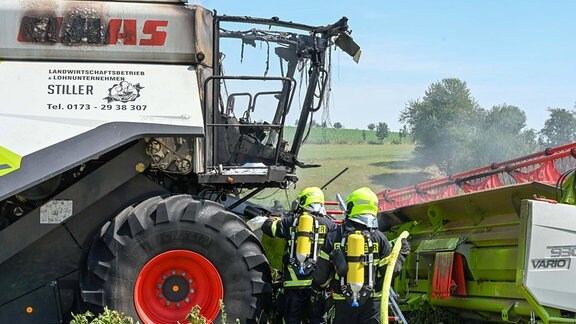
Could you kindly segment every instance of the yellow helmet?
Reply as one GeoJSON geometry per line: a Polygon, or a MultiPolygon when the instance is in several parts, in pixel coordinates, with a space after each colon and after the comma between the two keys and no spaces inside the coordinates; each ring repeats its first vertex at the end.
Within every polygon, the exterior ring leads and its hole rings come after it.
{"type": "Polygon", "coordinates": [[[307,209],[312,205],[315,204],[323,206],[325,201],[323,192],[320,188],[316,187],[308,187],[301,191],[296,198],[299,207],[307,209]]]}
{"type": "Polygon", "coordinates": [[[376,217],[378,210],[378,199],[376,195],[372,190],[367,187],[363,187],[354,191],[347,197],[346,204],[347,210],[347,214],[349,218],[353,218],[359,215],[364,215],[368,214],[376,217]]]}

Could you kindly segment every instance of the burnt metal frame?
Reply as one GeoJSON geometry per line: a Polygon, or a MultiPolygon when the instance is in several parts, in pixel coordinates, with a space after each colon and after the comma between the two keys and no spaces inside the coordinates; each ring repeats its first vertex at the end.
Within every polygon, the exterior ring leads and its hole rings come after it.
{"type": "MultiPolygon", "coordinates": [[[[281,20],[275,17],[269,19],[244,16],[218,16],[215,10],[214,14],[213,47],[213,76],[220,76],[221,72],[218,64],[219,58],[219,38],[247,38],[253,41],[258,40],[295,46],[301,45],[300,40],[307,39],[310,44],[296,54],[311,59],[309,71],[308,85],[299,120],[291,149],[292,161],[291,167],[297,166],[305,166],[297,160],[298,155],[303,139],[310,113],[317,111],[320,107],[327,81],[327,77],[321,78],[321,75],[326,75],[327,71],[323,68],[326,49],[330,46],[329,41],[331,37],[350,32],[347,23],[348,19],[344,16],[334,24],[323,26],[313,26],[281,20]],[[283,33],[284,36],[272,37],[265,37],[254,35],[246,36],[238,32],[221,31],[220,22],[242,23],[281,27],[309,32],[310,35],[302,35],[294,33],[283,33]],[[319,85],[321,90],[318,102],[314,107],[315,91],[319,85]],[[289,40],[285,34],[294,36],[296,40],[289,40]]],[[[212,88],[212,106],[214,110],[219,104],[219,86],[213,81],[212,88]]],[[[282,119],[284,119],[289,106],[284,106],[282,119]]],[[[214,130],[205,133],[214,135],[214,130]]],[[[291,79],[292,75],[285,76],[291,79]]],[[[250,77],[237,77],[246,79],[250,77]]]]}
{"type": "MultiPolygon", "coordinates": [[[[319,85],[320,75],[328,73],[323,69],[325,52],[329,45],[330,37],[350,32],[347,23],[348,19],[344,16],[334,24],[323,26],[314,26],[290,22],[281,20],[276,17],[269,19],[244,16],[219,16],[214,10],[213,29],[213,74],[204,81],[204,94],[208,93],[208,82],[217,79],[242,79],[249,80],[260,79],[264,81],[265,77],[251,77],[247,76],[229,77],[221,76],[219,61],[219,46],[220,38],[239,38],[245,40],[246,36],[239,32],[221,31],[220,22],[242,23],[273,26],[306,31],[311,35],[301,35],[293,33],[287,33],[296,38],[292,41],[285,37],[270,37],[266,38],[253,35],[246,37],[252,41],[259,40],[298,47],[305,38],[309,40],[310,45],[300,52],[295,53],[294,60],[289,66],[286,77],[276,79],[293,81],[293,76],[298,58],[309,58],[311,62],[309,70],[308,85],[292,145],[290,166],[292,170],[295,166],[304,167],[308,166],[298,161],[297,157],[302,143],[308,122],[309,115],[319,109],[327,82],[326,76],[319,85]],[[313,108],[315,93],[317,86],[321,87],[320,96],[317,105],[313,108]]],[[[275,158],[275,166],[267,168],[273,172],[277,182],[279,172],[287,177],[287,171],[277,169],[284,122],[292,100],[293,91],[288,99],[286,82],[277,109],[277,113],[274,119],[280,118],[281,127],[278,136],[275,158]]],[[[208,124],[207,96],[204,97],[206,136],[216,137],[214,126],[223,126],[214,124],[214,114],[220,103],[220,83],[212,82],[211,100],[212,114],[212,123],[208,124]]],[[[228,208],[231,210],[264,189],[269,184],[270,176],[264,176],[259,186],[228,208]]],[[[211,161],[214,165],[214,150],[207,151],[209,142],[215,145],[213,141],[204,140],[204,146],[205,154],[212,154],[211,161]]],[[[207,177],[214,180],[225,177],[211,175],[207,177]]],[[[208,170],[208,159],[204,159],[204,170],[208,170]]],[[[199,175],[200,182],[205,176],[199,175]]],[[[291,179],[297,179],[294,175],[291,179]]],[[[311,167],[319,165],[308,165],[311,167]]],[[[276,54],[282,58],[281,54],[276,54]]]]}

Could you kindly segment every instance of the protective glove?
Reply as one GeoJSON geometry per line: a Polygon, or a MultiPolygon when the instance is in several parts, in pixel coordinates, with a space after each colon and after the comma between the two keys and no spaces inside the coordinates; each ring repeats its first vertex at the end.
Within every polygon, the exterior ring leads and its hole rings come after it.
{"type": "Polygon", "coordinates": [[[406,256],[411,252],[411,245],[407,239],[402,237],[401,244],[400,254],[406,256]]]}
{"type": "Polygon", "coordinates": [[[407,239],[403,238],[402,237],[401,244],[401,248],[398,257],[394,266],[394,271],[393,275],[394,277],[398,276],[401,272],[404,264],[406,262],[407,256],[410,253],[411,249],[411,245],[407,239]]]}
{"type": "Polygon", "coordinates": [[[334,249],[330,254],[330,260],[333,264],[336,273],[341,277],[345,276],[347,274],[348,268],[346,257],[341,249],[334,249]]]}

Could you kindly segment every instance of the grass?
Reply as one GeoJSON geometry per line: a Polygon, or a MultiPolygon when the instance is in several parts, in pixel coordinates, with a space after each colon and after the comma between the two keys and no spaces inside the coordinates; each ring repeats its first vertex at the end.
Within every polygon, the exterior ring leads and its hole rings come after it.
{"type": "MultiPolygon", "coordinates": [[[[307,164],[321,164],[321,168],[297,169],[299,180],[295,188],[290,188],[286,191],[270,189],[263,191],[251,200],[256,203],[267,206],[272,206],[274,200],[279,200],[284,208],[288,208],[298,193],[304,188],[311,186],[322,186],[344,169],[349,169],[326,188],[325,193],[326,200],[336,200],[336,194],[340,193],[344,199],[353,190],[362,186],[367,186],[376,192],[389,188],[400,188],[426,179],[426,175],[410,165],[414,146],[409,139],[400,140],[399,134],[395,132],[390,132],[388,137],[380,143],[375,131],[356,129],[341,129],[313,127],[306,139],[305,144],[300,151],[299,160],[307,164]],[[394,142],[404,144],[391,144],[394,142]]],[[[285,126],[283,137],[291,144],[296,128],[292,126],[285,126]]]]}
{"type": "Polygon", "coordinates": [[[271,205],[274,199],[278,199],[284,207],[288,207],[297,194],[304,188],[310,186],[322,186],[344,169],[349,169],[328,186],[324,191],[326,200],[335,200],[336,194],[340,193],[344,199],[352,191],[362,186],[369,186],[375,193],[391,188],[399,188],[411,185],[428,179],[428,174],[415,167],[411,164],[412,152],[415,146],[411,144],[401,144],[397,145],[385,142],[381,144],[305,144],[300,151],[299,160],[307,164],[322,164],[320,168],[298,169],[297,173],[299,180],[295,188],[291,188],[285,192],[279,191],[272,195],[272,191],[264,192],[256,196],[262,200],[252,200],[263,205],[271,205]]]}

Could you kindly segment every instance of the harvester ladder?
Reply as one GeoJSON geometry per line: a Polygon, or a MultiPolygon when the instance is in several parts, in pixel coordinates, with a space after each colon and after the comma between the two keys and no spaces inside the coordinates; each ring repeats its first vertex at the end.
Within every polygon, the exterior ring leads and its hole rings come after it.
{"type": "Polygon", "coordinates": [[[394,292],[393,288],[390,288],[389,305],[389,306],[392,311],[394,315],[392,316],[388,316],[388,320],[391,321],[407,324],[407,322],[398,304],[396,299],[398,295],[394,292]]]}

